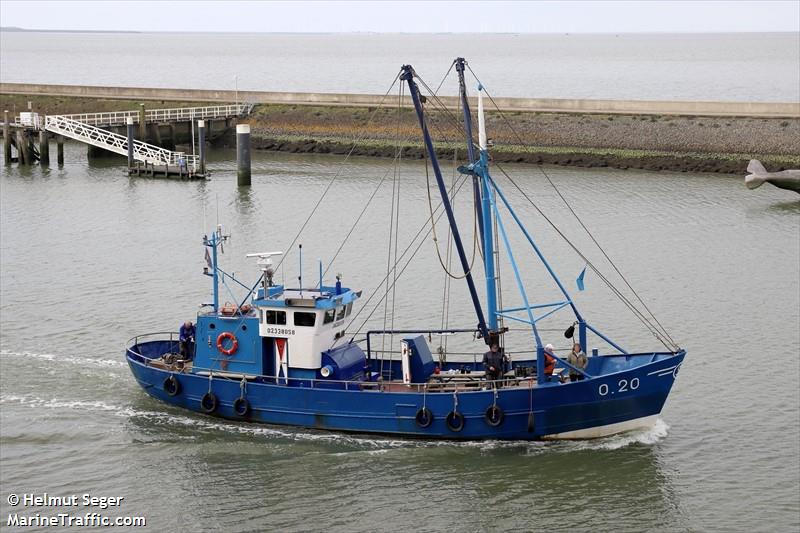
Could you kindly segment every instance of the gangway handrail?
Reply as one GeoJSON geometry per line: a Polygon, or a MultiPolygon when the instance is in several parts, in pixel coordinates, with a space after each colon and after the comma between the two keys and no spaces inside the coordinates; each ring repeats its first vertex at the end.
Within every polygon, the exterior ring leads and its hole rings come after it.
{"type": "MultiPolygon", "coordinates": [[[[222,105],[179,108],[155,109],[145,110],[145,122],[149,123],[156,122],[161,122],[235,117],[248,114],[252,109],[252,104],[243,103],[222,105]]],[[[94,126],[126,125],[129,117],[135,124],[139,123],[140,115],[139,111],[120,111],[58,115],[94,126]]]]}
{"type": "MultiPolygon", "coordinates": [[[[58,134],[123,155],[128,155],[128,141],[127,137],[60,115],[47,115],[44,122],[44,128],[48,131],[58,134]]],[[[180,167],[182,162],[188,172],[196,173],[199,166],[199,155],[189,155],[183,152],[175,152],[140,141],[134,140],[133,159],[151,164],[180,167]]]]}

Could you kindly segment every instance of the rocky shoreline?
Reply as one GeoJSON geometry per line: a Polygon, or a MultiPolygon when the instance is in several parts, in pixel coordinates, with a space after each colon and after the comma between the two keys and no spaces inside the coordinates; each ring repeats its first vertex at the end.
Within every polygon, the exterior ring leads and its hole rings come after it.
{"type": "MultiPolygon", "coordinates": [[[[760,159],[771,172],[800,166],[800,118],[713,117],[568,113],[487,112],[487,128],[494,143],[491,153],[495,161],[594,167],[632,168],[658,171],[705,172],[743,174],[750,159],[760,159]]],[[[423,151],[413,110],[388,106],[384,108],[277,104],[259,104],[245,120],[251,125],[253,149],[300,153],[324,153],[382,157],[393,157],[400,147],[404,158],[423,158],[423,151]]],[[[0,98],[0,109],[26,109],[29,100],[38,113],[75,113],[130,109],[138,109],[139,103],[133,101],[72,97],[11,95],[3,94],[0,98]]],[[[430,131],[438,139],[437,150],[442,157],[463,157],[464,148],[456,112],[428,109],[430,131]]],[[[196,106],[200,103],[164,102],[147,102],[147,108],[196,106]]]]}

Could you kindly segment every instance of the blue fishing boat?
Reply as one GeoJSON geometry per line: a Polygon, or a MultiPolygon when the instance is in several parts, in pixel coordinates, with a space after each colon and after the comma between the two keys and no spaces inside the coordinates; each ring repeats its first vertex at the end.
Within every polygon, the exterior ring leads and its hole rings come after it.
{"type": "MultiPolygon", "coordinates": [[[[425,107],[437,105],[436,93],[423,96],[419,87],[427,87],[411,66],[403,66],[396,80],[407,90],[419,123],[427,157],[441,200],[439,216],[445,216],[461,272],[453,277],[465,280],[477,323],[460,328],[375,329],[359,338],[347,329],[358,313],[362,291],[335,283],[324,284],[321,265],[319,282],[304,288],[301,275],[296,288],[275,282],[273,259],[283,252],[259,252],[246,255],[256,260],[262,274],[251,284],[238,283],[249,291],[241,302],[220,304],[219,283],[234,277],[220,268],[220,250],[228,238],[219,226],[203,239],[214,298],[196,315],[195,343],[182,343],[176,332],[139,335],[129,341],[125,356],[136,381],[154,398],[185,409],[233,420],[336,431],[436,439],[488,439],[521,440],[593,438],[653,425],[666,402],[685,355],[642,302],[615,292],[663,345],[665,349],[629,351],[611,339],[584,316],[492,174],[483,107],[485,88],[478,86],[478,142],[474,144],[472,117],[465,82],[466,62],[460,58],[453,62],[459,79],[460,126],[465,131],[467,163],[457,168],[465,183],[471,182],[480,259],[472,264],[464,248],[452,203],[454,193],[445,183],[429,131],[425,107]],[[511,231],[532,250],[559,296],[555,301],[531,302],[523,273],[527,265],[518,263],[511,249],[511,231]],[[455,360],[446,350],[432,348],[432,339],[460,335],[479,347],[472,359],[455,360]],[[573,353],[568,356],[542,341],[543,320],[560,322],[573,353]],[[507,257],[520,305],[504,308],[499,275],[500,256],[507,257]],[[528,333],[511,346],[508,323],[523,324],[528,333]],[[474,276],[481,268],[486,279],[480,295],[474,276]],[[485,365],[479,358],[487,350],[494,353],[485,365]]],[[[513,196],[533,203],[521,188],[513,196]]],[[[604,279],[590,260],[581,254],[590,269],[604,279]]],[[[431,208],[431,230],[435,230],[434,212],[431,208]]],[[[387,275],[386,294],[393,285],[387,275]]]]}

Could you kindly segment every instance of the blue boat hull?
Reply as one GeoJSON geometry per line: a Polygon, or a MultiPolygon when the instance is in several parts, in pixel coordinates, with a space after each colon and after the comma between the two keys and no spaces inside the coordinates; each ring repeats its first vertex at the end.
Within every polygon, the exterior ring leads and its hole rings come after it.
{"type": "Polygon", "coordinates": [[[349,432],[397,435],[420,438],[472,440],[481,439],[524,440],[600,437],[652,423],[663,407],[686,352],[604,357],[610,370],[621,369],[590,379],[567,384],[551,383],[539,386],[502,388],[497,391],[485,390],[450,392],[399,392],[314,388],[253,381],[248,381],[244,392],[239,380],[170,371],[150,365],[149,361],[169,350],[168,341],[151,341],[127,350],[126,357],[134,377],[148,394],[166,403],[203,413],[202,399],[210,390],[218,401],[211,415],[236,420],[349,432]],[[463,415],[463,427],[456,432],[447,425],[446,418],[453,410],[463,415]],[[487,408],[497,405],[503,413],[502,422],[494,426],[486,420],[487,408]],[[418,413],[425,406],[434,418],[428,427],[420,427],[416,419],[418,413]],[[239,397],[245,397],[249,408],[244,416],[237,415],[234,404],[239,397]],[[179,382],[179,392],[169,395],[166,381],[171,375],[179,382]]]}

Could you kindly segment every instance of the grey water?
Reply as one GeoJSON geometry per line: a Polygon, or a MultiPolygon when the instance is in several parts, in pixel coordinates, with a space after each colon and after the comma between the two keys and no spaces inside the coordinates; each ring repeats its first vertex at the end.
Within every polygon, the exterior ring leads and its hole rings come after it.
{"type": "MultiPolygon", "coordinates": [[[[800,525],[800,206],[796,193],[768,187],[747,191],[740,177],[635,171],[506,165],[505,169],[542,210],[609,276],[622,286],[542,176],[547,173],[665,327],[689,353],[662,416],[653,429],[593,441],[541,443],[411,441],[231,422],[186,412],[151,399],[131,377],[123,357],[126,340],[143,333],[174,330],[210,297],[200,237],[219,222],[232,236],[222,257],[223,267],[247,281],[255,280],[258,268],[244,254],[278,249],[288,252],[277,276],[293,284],[300,272],[298,250],[287,248],[331,179],[335,183],[302,233],[305,279],[317,280],[317,257],[348,283],[372,295],[386,273],[392,181],[398,175],[401,251],[429,216],[423,164],[411,160],[394,167],[386,160],[255,152],[253,187],[237,189],[232,152],[214,151],[209,181],[128,178],[120,160],[87,160],[84,146],[68,143],[64,168],[0,167],[0,517],[25,510],[7,504],[8,494],[38,493],[125,496],[123,505],[104,514],[145,516],[152,531],[410,531],[473,530],[686,531],[796,531],[800,525]],[[333,265],[330,260],[383,176],[388,176],[333,265]]],[[[505,179],[498,178],[585,315],[629,349],[656,349],[660,346],[590,271],[585,292],[576,291],[574,278],[586,264],[561,242],[505,179]]],[[[396,326],[439,326],[445,280],[430,236],[399,280],[394,304],[380,306],[365,327],[380,326],[394,317],[396,326]]],[[[507,220],[530,298],[542,302],[553,288],[507,220]]],[[[448,325],[468,326],[474,323],[463,284],[453,281],[448,325]]],[[[542,334],[562,348],[569,316],[557,315],[542,334]]],[[[473,233],[466,193],[455,198],[468,250],[473,233]]],[[[503,291],[507,305],[515,302],[513,276],[505,269],[503,291]]],[[[241,288],[229,284],[222,288],[223,300],[242,295],[241,288]]],[[[443,255],[446,231],[438,226],[443,255]]],[[[366,312],[347,329],[358,330],[366,312]]]]}
{"type": "Polygon", "coordinates": [[[438,83],[455,57],[465,57],[492,95],[504,97],[722,101],[771,101],[794,102],[800,100],[800,33],[679,34],[255,34],[145,33],[137,34],[0,32],[0,77],[5,82],[240,90],[362,93],[384,94],[402,65],[411,63],[430,86],[438,83]]]}

